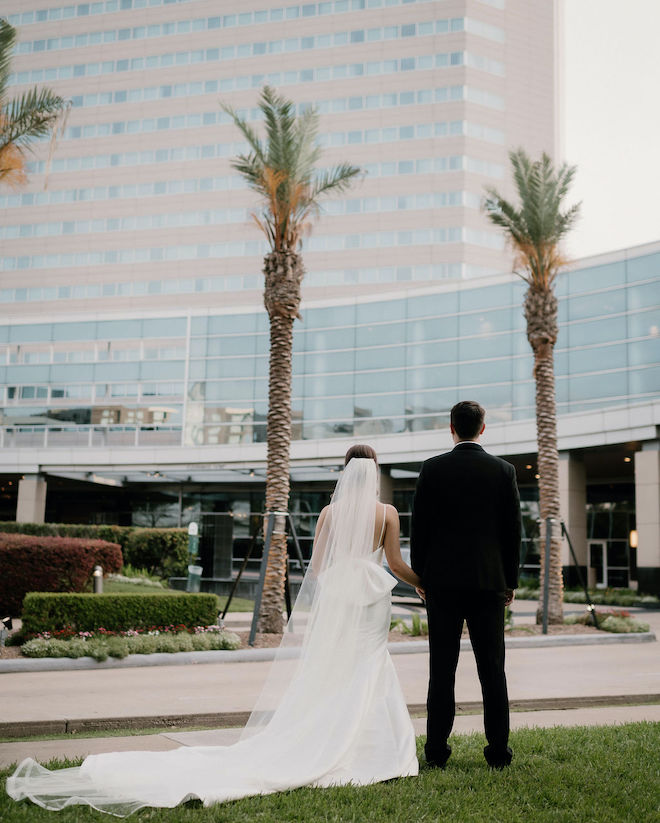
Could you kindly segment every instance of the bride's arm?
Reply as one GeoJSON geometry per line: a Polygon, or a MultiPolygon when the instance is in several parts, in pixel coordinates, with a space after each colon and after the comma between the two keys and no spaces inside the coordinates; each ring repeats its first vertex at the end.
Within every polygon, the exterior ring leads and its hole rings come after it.
{"type": "Polygon", "coordinates": [[[329,506],[326,506],[321,512],[317,521],[313,545],[311,563],[314,574],[318,575],[322,569],[325,546],[327,539],[327,529],[322,529],[328,513],[329,506]]]}
{"type": "Polygon", "coordinates": [[[386,525],[384,543],[384,549],[390,571],[399,578],[408,583],[416,588],[421,586],[422,582],[421,579],[403,559],[401,555],[400,546],[400,529],[398,512],[394,506],[386,504],[386,525]]]}

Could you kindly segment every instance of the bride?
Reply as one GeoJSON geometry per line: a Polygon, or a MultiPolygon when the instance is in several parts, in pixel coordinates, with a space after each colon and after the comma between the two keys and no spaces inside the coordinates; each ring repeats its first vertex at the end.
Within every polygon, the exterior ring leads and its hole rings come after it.
{"type": "Polygon", "coordinates": [[[391,608],[389,595],[396,581],[382,566],[383,551],[394,574],[416,587],[421,579],[402,561],[399,545],[399,519],[395,508],[378,502],[379,474],[375,451],[367,445],[350,448],[330,504],[321,512],[316,529],[312,558],[264,688],[240,740],[232,746],[183,747],[165,752],[122,752],[88,756],[79,767],[50,771],[28,757],[7,781],[7,792],[16,800],[27,798],[47,809],[59,810],[76,803],[123,817],[144,806],[173,807],[189,799],[199,798],[206,806],[251,795],[272,793],[304,786],[325,787],[344,784],[361,785],[418,773],[414,731],[387,647],[391,608]]]}

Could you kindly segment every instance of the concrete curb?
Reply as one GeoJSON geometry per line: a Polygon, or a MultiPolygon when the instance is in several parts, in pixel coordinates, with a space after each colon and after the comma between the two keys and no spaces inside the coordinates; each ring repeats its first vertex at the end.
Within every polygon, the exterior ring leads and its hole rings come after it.
{"type": "MultiPolygon", "coordinates": [[[[273,660],[277,649],[272,648],[248,649],[169,653],[159,653],[147,655],[131,655],[123,659],[110,658],[100,663],[89,657],[77,658],[33,658],[0,660],[0,674],[27,672],[116,669],[140,667],[219,663],[234,663],[261,662],[273,660]]],[[[506,648],[529,648],[654,642],[657,638],[654,632],[613,634],[554,635],[506,638],[506,648]]],[[[428,640],[392,642],[388,644],[389,654],[420,654],[428,651],[428,640]]],[[[462,639],[461,650],[471,650],[470,639],[462,639]]]]}
{"type": "MultiPolygon", "coordinates": [[[[229,712],[95,718],[64,718],[56,720],[25,721],[0,723],[0,738],[16,738],[41,737],[46,735],[85,734],[101,731],[105,732],[144,729],[162,729],[166,731],[177,731],[198,727],[217,729],[232,729],[244,727],[250,715],[249,711],[229,712]]],[[[514,699],[510,701],[511,712],[523,712],[601,708],[656,705],[660,703],[660,694],[634,694],[630,695],[609,695],[514,699]]],[[[484,713],[482,701],[459,701],[456,705],[456,716],[484,713]]],[[[408,703],[407,708],[412,718],[426,716],[426,705],[408,703]]]]}

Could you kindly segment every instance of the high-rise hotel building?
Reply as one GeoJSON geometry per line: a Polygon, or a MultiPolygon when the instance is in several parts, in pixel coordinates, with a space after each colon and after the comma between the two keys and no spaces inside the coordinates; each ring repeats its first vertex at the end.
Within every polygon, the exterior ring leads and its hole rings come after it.
{"type": "MultiPolygon", "coordinates": [[[[0,393],[4,519],[19,518],[183,522],[201,510],[257,511],[262,504],[266,400],[267,322],[261,299],[263,239],[248,215],[258,205],[229,162],[245,145],[219,102],[231,103],[259,129],[257,102],[262,85],[271,84],[303,109],[317,107],[324,166],[345,160],[365,169],[350,191],[329,201],[303,249],[306,271],[302,322],[296,324],[294,363],[293,507],[313,511],[324,501],[342,452],[352,441],[367,440],[378,448],[386,474],[384,490],[405,510],[421,459],[445,448],[448,408],[461,397],[475,397],[489,409],[489,448],[513,461],[534,519],[534,388],[520,305],[524,285],[510,274],[512,255],[479,209],[486,186],[510,192],[507,151],[517,147],[558,156],[558,0],[330,0],[283,5],[274,0],[105,0],[69,5],[63,0],[4,0],[1,11],[20,32],[10,88],[17,96],[36,84],[51,87],[74,102],[67,125],[49,165],[46,141],[30,166],[30,184],[20,191],[0,190],[0,393]]],[[[660,583],[659,462],[658,250],[655,246],[579,263],[560,278],[561,320],[557,373],[563,491],[584,564],[589,565],[587,538],[605,541],[600,563],[612,583],[636,580],[638,570],[628,531],[639,531],[642,578],[660,583]],[[646,509],[635,530],[635,499],[643,485],[646,509]],[[604,526],[603,505],[622,513],[604,526]]]]}

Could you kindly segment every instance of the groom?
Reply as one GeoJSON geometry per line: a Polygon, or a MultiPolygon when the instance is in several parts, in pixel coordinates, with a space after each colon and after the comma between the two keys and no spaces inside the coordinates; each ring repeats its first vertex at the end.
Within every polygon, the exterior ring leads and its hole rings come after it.
{"type": "Polygon", "coordinates": [[[508,747],[509,711],[504,664],[504,609],[512,600],[517,586],[521,530],[521,518],[515,470],[511,464],[486,452],[478,442],[484,430],[485,411],[477,402],[463,400],[451,409],[450,429],[455,445],[452,451],[424,461],[418,480],[413,505],[411,536],[411,565],[423,582],[428,613],[430,652],[430,678],[428,691],[426,759],[430,766],[444,767],[451,753],[448,741],[455,715],[454,683],[464,619],[468,627],[482,689],[485,731],[488,744],[484,750],[486,761],[494,769],[510,765],[513,751],[508,747]]]}

